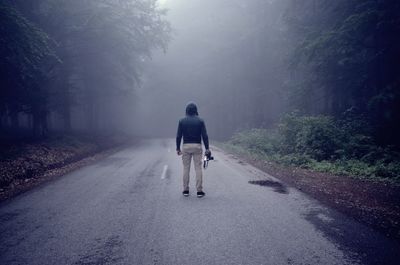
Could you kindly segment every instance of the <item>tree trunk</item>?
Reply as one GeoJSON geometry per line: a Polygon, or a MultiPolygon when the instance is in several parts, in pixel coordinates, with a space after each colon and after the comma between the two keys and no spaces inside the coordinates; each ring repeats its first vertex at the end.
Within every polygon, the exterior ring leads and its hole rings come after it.
{"type": "Polygon", "coordinates": [[[46,137],[48,134],[48,111],[46,110],[42,110],[40,113],[40,117],[41,133],[41,137],[46,137]]]}
{"type": "Polygon", "coordinates": [[[68,132],[67,133],[71,132],[72,127],[71,124],[71,97],[70,92],[68,86],[68,84],[63,84],[67,87],[64,87],[62,94],[63,99],[61,109],[61,113],[63,121],[63,126],[64,132],[68,132]]]}
{"type": "Polygon", "coordinates": [[[33,136],[36,138],[42,138],[47,136],[48,132],[48,124],[47,120],[48,112],[45,108],[35,107],[32,112],[33,125],[32,130],[33,128],[33,136]]]}
{"type": "Polygon", "coordinates": [[[1,110],[0,111],[0,131],[4,131],[3,130],[5,126],[4,118],[5,116],[5,112],[1,110]]]}
{"type": "Polygon", "coordinates": [[[69,79],[68,81],[69,73],[69,69],[66,67],[64,67],[64,71],[61,73],[62,77],[61,80],[62,92],[62,100],[61,113],[63,120],[63,128],[65,132],[70,132],[72,128],[71,123],[71,93],[69,89],[69,79]]]}
{"type": "Polygon", "coordinates": [[[90,132],[96,132],[97,130],[97,123],[96,106],[96,102],[94,93],[89,93],[89,95],[87,101],[87,130],[90,132]]]}
{"type": "Polygon", "coordinates": [[[35,111],[32,111],[32,134],[34,138],[37,138],[39,135],[39,125],[40,127],[39,122],[39,113],[38,115],[37,110],[33,110],[35,111]]]}
{"type": "Polygon", "coordinates": [[[10,114],[11,123],[11,127],[14,132],[15,130],[15,132],[19,130],[19,123],[18,112],[16,111],[12,111],[10,114]]]}

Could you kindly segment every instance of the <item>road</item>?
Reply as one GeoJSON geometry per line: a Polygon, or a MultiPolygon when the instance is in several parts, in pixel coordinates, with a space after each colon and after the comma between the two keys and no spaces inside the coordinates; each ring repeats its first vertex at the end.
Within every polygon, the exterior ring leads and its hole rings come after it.
{"type": "Polygon", "coordinates": [[[213,151],[216,161],[211,163],[204,176],[205,197],[200,199],[195,196],[193,177],[191,181],[191,196],[186,198],[181,195],[181,160],[175,154],[172,140],[157,139],[144,141],[30,191],[0,205],[0,264],[158,264],[163,265],[196,264],[269,264],[273,265],[286,264],[398,264],[400,252],[399,244],[361,224],[323,205],[297,190],[286,186],[267,174],[221,151],[213,151]],[[265,179],[267,186],[255,185],[265,179]]]}

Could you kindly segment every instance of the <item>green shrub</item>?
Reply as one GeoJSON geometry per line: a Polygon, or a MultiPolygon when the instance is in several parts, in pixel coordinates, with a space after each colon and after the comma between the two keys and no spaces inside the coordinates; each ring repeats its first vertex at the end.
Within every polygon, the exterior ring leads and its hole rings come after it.
{"type": "Polygon", "coordinates": [[[399,161],[387,163],[378,162],[375,167],[375,172],[374,172],[376,177],[383,178],[391,179],[393,180],[400,181],[400,162],[399,161]]]}
{"type": "Polygon", "coordinates": [[[280,124],[278,124],[279,142],[280,152],[286,154],[296,153],[296,149],[298,134],[302,127],[302,122],[297,114],[298,113],[292,113],[287,115],[282,119],[282,120],[280,124]]]}
{"type": "Polygon", "coordinates": [[[285,116],[277,126],[277,130],[253,129],[235,134],[228,143],[235,151],[244,150],[249,154],[258,158],[265,159],[286,165],[292,165],[324,172],[328,172],[341,175],[348,175],[361,177],[400,180],[400,154],[390,147],[382,147],[377,145],[368,133],[368,127],[362,119],[355,119],[353,124],[350,119],[337,120],[329,116],[301,116],[296,113],[292,113],[285,116]]]}
{"type": "Polygon", "coordinates": [[[230,141],[231,144],[240,146],[252,151],[265,153],[266,154],[270,154],[277,151],[277,139],[276,135],[273,131],[269,131],[264,129],[250,129],[252,130],[244,131],[240,132],[234,135],[230,141]]]}
{"type": "Polygon", "coordinates": [[[334,158],[338,156],[337,150],[339,150],[343,139],[341,131],[336,124],[333,118],[328,116],[299,116],[296,114],[289,114],[284,117],[278,127],[281,138],[281,152],[287,154],[294,153],[308,156],[319,161],[334,158]]]}
{"type": "Polygon", "coordinates": [[[274,161],[285,165],[292,165],[299,166],[303,168],[309,168],[309,165],[312,161],[313,160],[309,157],[305,155],[291,154],[287,154],[289,155],[283,155],[275,157],[274,161]]]}

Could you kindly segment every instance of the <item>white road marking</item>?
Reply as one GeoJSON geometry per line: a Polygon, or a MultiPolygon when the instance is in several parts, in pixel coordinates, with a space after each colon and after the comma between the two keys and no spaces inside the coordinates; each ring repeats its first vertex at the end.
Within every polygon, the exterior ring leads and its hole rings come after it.
{"type": "Polygon", "coordinates": [[[161,177],[161,179],[165,179],[166,178],[166,174],[168,169],[168,165],[164,165],[163,171],[161,177]]]}

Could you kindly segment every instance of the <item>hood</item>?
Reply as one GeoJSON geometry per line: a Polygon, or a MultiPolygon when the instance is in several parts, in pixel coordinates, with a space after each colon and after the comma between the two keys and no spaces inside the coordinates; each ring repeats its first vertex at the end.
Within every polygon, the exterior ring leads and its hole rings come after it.
{"type": "Polygon", "coordinates": [[[191,116],[198,115],[197,107],[195,103],[191,102],[187,104],[186,109],[186,115],[191,116]]]}

